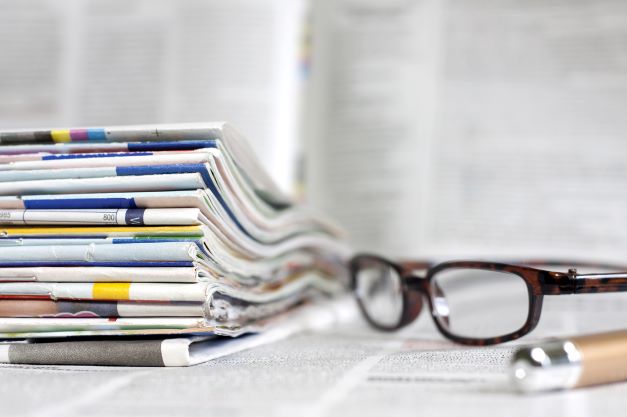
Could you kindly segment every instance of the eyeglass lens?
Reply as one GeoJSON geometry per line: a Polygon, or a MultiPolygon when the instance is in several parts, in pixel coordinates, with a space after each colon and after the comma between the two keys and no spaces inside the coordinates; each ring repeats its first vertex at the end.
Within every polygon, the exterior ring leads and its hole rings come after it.
{"type": "Polygon", "coordinates": [[[365,314],[374,322],[378,325],[385,328],[390,328],[398,326],[401,320],[403,308],[403,302],[402,283],[401,278],[395,269],[389,265],[381,261],[367,259],[360,262],[355,276],[356,294],[359,299],[365,314]]]}
{"type": "Polygon", "coordinates": [[[436,317],[441,325],[454,335],[467,338],[488,338],[499,337],[519,330],[526,322],[529,311],[529,292],[524,280],[520,277],[514,274],[498,271],[460,268],[458,269],[445,269],[435,274],[431,280],[434,311],[436,317]]]}

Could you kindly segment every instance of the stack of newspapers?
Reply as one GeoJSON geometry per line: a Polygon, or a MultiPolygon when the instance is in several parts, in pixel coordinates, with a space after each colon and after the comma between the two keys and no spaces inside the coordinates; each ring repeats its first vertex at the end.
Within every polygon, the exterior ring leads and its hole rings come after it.
{"type": "Polygon", "coordinates": [[[301,327],[303,321],[325,321],[325,299],[344,290],[347,249],[336,226],[286,197],[270,179],[238,133],[226,123],[138,126],[58,130],[0,131],[0,338],[11,341],[0,344],[0,363],[112,364],[162,366],[190,365],[238,348],[260,343],[264,335],[272,339],[301,327]]]}

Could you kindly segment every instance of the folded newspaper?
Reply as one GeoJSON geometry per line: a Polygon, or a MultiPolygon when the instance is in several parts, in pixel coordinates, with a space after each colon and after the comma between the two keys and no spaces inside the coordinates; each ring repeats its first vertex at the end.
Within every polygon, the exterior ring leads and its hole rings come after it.
{"type": "Polygon", "coordinates": [[[291,200],[276,187],[236,130],[223,123],[51,130],[0,131],[0,339],[0,363],[56,363],[185,366],[297,331],[330,320],[324,312],[334,308],[327,302],[346,288],[345,260],[349,253],[340,230],[324,217],[291,200]]]}

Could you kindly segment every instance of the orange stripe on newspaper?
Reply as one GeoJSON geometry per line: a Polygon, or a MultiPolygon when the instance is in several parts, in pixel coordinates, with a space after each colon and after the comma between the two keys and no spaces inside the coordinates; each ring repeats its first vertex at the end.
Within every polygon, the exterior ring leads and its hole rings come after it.
{"type": "Polygon", "coordinates": [[[92,289],[92,295],[93,299],[102,300],[128,300],[129,296],[131,283],[94,283],[92,289]]]}

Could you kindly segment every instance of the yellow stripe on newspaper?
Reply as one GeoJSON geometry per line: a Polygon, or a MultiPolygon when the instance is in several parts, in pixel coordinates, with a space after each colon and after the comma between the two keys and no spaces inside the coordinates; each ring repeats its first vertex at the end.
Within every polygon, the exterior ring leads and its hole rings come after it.
{"type": "Polygon", "coordinates": [[[131,283],[94,283],[92,289],[92,295],[93,299],[102,300],[129,300],[129,296],[131,283]]]}
{"type": "Polygon", "coordinates": [[[157,234],[186,235],[192,233],[202,235],[202,226],[198,225],[191,226],[151,226],[129,227],[125,226],[115,227],[12,227],[0,229],[0,233],[8,237],[15,235],[75,235],[88,234],[93,235],[124,234],[128,233],[133,234],[157,234]]]}
{"type": "Polygon", "coordinates": [[[51,136],[54,142],[57,143],[62,143],[71,142],[71,138],[70,131],[69,129],[62,129],[58,130],[51,130],[51,136]]]}

